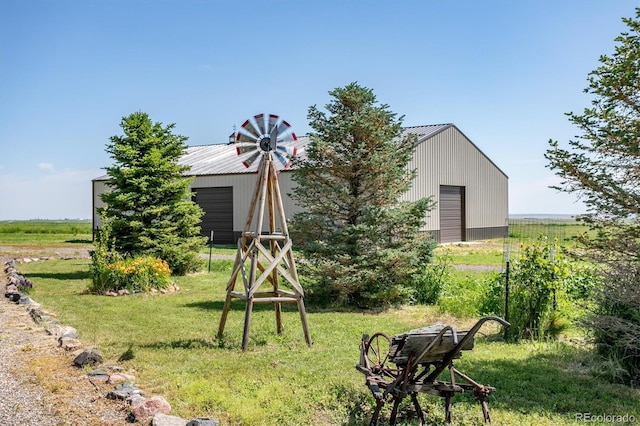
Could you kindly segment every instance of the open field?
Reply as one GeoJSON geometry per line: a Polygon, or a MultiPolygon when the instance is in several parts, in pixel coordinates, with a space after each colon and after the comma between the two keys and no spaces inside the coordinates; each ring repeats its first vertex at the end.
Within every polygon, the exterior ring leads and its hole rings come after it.
{"type": "Polygon", "coordinates": [[[38,255],[43,256],[56,256],[56,248],[62,248],[72,256],[74,248],[83,252],[92,248],[92,226],[90,221],[68,221],[0,221],[0,258],[10,257],[26,257],[38,255]],[[50,248],[43,252],[42,248],[50,248]]]}

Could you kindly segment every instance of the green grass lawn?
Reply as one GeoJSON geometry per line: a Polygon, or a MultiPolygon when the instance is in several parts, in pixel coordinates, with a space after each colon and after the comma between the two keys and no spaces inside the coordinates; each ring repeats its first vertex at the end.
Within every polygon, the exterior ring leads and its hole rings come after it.
{"type": "MultiPolygon", "coordinates": [[[[85,260],[52,260],[19,265],[22,274],[34,282],[33,298],[65,324],[75,327],[85,345],[97,345],[103,353],[107,364],[118,364],[136,376],[136,383],[147,395],[160,394],[170,401],[174,414],[185,417],[217,417],[225,424],[262,425],[368,425],[374,401],[364,383],[364,376],[354,369],[359,357],[358,347],[362,334],[382,331],[390,335],[441,321],[461,327],[469,326],[475,319],[457,319],[433,307],[408,307],[377,313],[322,311],[308,307],[308,319],[314,344],[310,348],[305,345],[298,313],[295,309],[286,308],[283,317],[285,332],[279,337],[275,331],[275,318],[271,306],[258,305],[254,311],[248,352],[241,352],[244,304],[239,300],[234,302],[222,340],[215,338],[232,261],[214,261],[211,273],[175,278],[181,289],[178,293],[163,295],[140,294],[114,298],[85,294],[89,279],[89,263],[85,260]]],[[[456,363],[459,369],[482,383],[494,386],[498,389],[488,400],[494,424],[523,425],[575,425],[575,413],[640,416],[640,391],[595,377],[591,370],[591,353],[588,347],[564,342],[507,344],[495,338],[495,329],[488,328],[489,338],[478,338],[476,347],[456,363]]],[[[481,409],[468,394],[455,397],[453,409],[454,424],[482,425],[481,409]]],[[[423,407],[430,410],[428,424],[444,424],[444,412],[439,398],[420,395],[423,407]]]]}

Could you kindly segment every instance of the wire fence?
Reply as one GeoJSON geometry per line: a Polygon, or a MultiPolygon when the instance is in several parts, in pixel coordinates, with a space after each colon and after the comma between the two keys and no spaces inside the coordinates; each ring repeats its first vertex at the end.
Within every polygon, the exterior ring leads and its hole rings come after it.
{"type": "Polygon", "coordinates": [[[576,239],[578,235],[586,230],[586,226],[578,221],[575,216],[551,216],[547,217],[509,217],[508,234],[504,239],[503,246],[503,266],[505,266],[507,260],[518,257],[523,249],[534,242],[538,244],[547,244],[559,247],[573,248],[576,244],[576,239]]]}
{"type": "MultiPolygon", "coordinates": [[[[586,226],[577,221],[575,217],[565,217],[513,217],[509,219],[508,234],[504,239],[503,252],[503,269],[505,273],[504,292],[504,319],[510,321],[511,308],[510,283],[510,274],[512,265],[511,260],[520,258],[523,251],[533,244],[547,247],[542,253],[547,253],[553,265],[554,251],[559,248],[570,248],[575,247],[578,235],[586,231],[586,226]]],[[[556,311],[556,290],[554,286],[551,290],[552,310],[556,311]]],[[[539,327],[528,324],[532,332],[537,331],[539,327]]],[[[509,338],[509,329],[505,328],[504,337],[509,338]]],[[[534,315],[542,315],[537,310],[534,315]]]]}

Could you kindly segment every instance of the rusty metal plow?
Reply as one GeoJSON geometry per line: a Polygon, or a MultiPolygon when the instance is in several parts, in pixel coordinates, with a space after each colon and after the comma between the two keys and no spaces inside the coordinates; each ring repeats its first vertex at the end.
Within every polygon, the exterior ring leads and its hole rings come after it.
{"type": "Polygon", "coordinates": [[[371,391],[377,403],[369,425],[373,426],[377,425],[383,405],[393,400],[393,406],[388,424],[395,426],[399,405],[406,397],[410,398],[421,424],[425,423],[424,414],[417,397],[420,392],[443,397],[445,401],[445,419],[448,424],[451,420],[451,399],[456,393],[471,392],[480,403],[485,423],[491,422],[486,399],[496,389],[478,383],[454,367],[454,359],[461,358],[461,351],[473,349],[475,334],[486,321],[496,321],[507,328],[510,324],[497,316],[482,317],[469,331],[457,331],[451,326],[430,326],[389,337],[383,333],[377,333],[372,336],[364,335],[360,346],[360,362],[355,368],[365,375],[367,386],[371,391]],[[445,369],[449,371],[448,382],[437,379],[445,369]]]}

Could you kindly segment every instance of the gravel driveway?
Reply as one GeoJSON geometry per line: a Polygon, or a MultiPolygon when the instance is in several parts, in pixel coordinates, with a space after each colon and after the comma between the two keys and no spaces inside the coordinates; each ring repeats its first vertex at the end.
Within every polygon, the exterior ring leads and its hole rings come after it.
{"type": "MultiPolygon", "coordinates": [[[[41,325],[35,323],[28,313],[26,305],[18,305],[11,302],[5,297],[1,297],[0,304],[0,425],[6,426],[31,425],[37,426],[70,425],[127,425],[128,406],[124,403],[106,399],[107,389],[91,383],[85,371],[73,366],[74,354],[59,348],[54,337],[49,335],[41,325]]],[[[0,269],[0,277],[4,275],[0,269]]]]}

